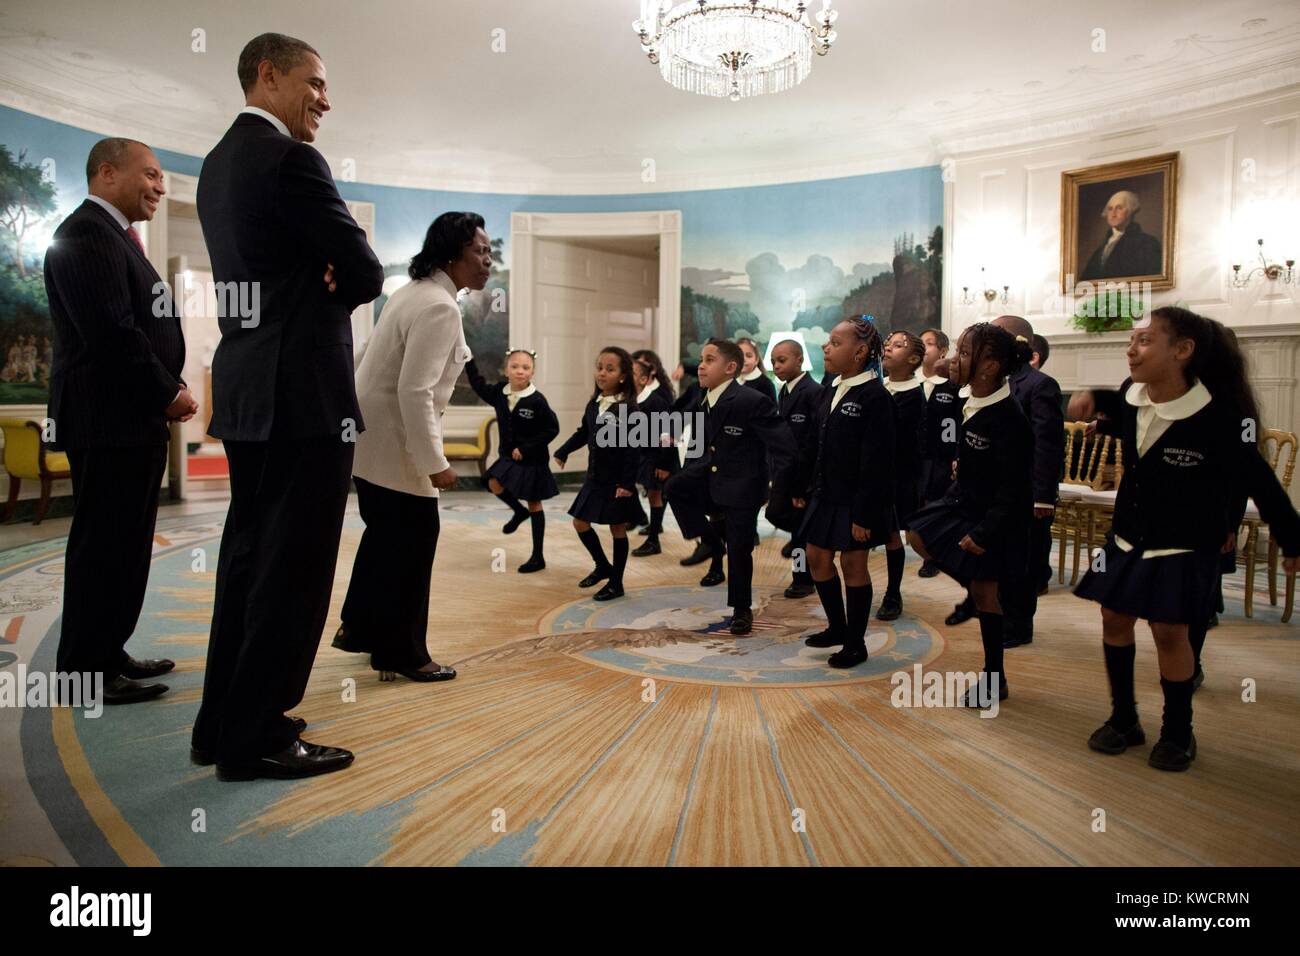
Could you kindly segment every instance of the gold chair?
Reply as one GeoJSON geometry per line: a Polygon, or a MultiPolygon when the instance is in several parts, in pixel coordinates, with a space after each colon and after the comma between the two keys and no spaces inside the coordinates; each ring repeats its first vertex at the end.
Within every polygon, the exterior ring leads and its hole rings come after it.
{"type": "Polygon", "coordinates": [[[1065,555],[1068,538],[1073,533],[1074,543],[1071,585],[1075,583],[1079,570],[1080,551],[1086,542],[1090,552],[1096,538],[1098,526],[1110,527],[1106,519],[1113,510],[1115,492],[1106,488],[1111,481],[1116,488],[1122,473],[1122,453],[1119,445],[1112,436],[1099,434],[1085,422],[1066,422],[1065,428],[1064,474],[1059,486],[1057,507],[1053,525],[1059,539],[1058,564],[1058,581],[1064,583],[1065,555]],[[1113,467],[1109,463],[1113,447],[1115,460],[1113,467]]]}
{"type": "Polygon", "coordinates": [[[484,477],[486,470],[486,462],[490,452],[490,438],[489,431],[492,424],[496,422],[496,417],[492,415],[487,417],[480,425],[476,442],[453,442],[444,444],[444,454],[449,462],[474,460],[477,464],[480,478],[484,477]]]}
{"type": "MultiPolygon", "coordinates": [[[[1297,453],[1297,437],[1295,433],[1276,429],[1263,429],[1260,451],[1276,473],[1280,463],[1285,462],[1279,479],[1284,489],[1288,491],[1293,476],[1297,453]]],[[[1246,542],[1242,552],[1246,562],[1244,608],[1246,617],[1253,617],[1253,594],[1259,529],[1263,523],[1257,507],[1252,500],[1248,500],[1243,525],[1247,529],[1246,542]]],[[[1270,604],[1277,605],[1278,544],[1270,533],[1267,558],[1270,604]]],[[[1286,600],[1282,621],[1289,622],[1294,606],[1295,575],[1287,575],[1286,600]]]]}
{"type": "Polygon", "coordinates": [[[66,453],[51,450],[43,440],[40,422],[16,418],[0,418],[0,428],[4,436],[3,463],[9,478],[9,494],[2,520],[7,522],[12,518],[23,479],[40,480],[41,491],[33,524],[39,524],[45,516],[49,506],[53,481],[71,478],[70,465],[66,453]]]}

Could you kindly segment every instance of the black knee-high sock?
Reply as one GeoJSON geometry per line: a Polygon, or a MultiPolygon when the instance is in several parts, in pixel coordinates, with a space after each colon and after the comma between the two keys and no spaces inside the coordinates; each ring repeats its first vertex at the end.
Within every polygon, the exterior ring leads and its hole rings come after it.
{"type": "Polygon", "coordinates": [[[1160,739],[1171,741],[1183,747],[1189,746],[1192,733],[1192,695],[1194,691],[1194,680],[1190,678],[1182,681],[1171,681],[1161,677],[1161,686],[1164,693],[1163,720],[1160,739]]]}
{"type": "Polygon", "coordinates": [[[841,580],[837,575],[827,580],[813,582],[828,620],[828,629],[833,636],[842,638],[847,630],[845,605],[841,585],[841,580]]]}
{"type": "Polygon", "coordinates": [[[1134,679],[1134,669],[1136,645],[1112,645],[1104,642],[1103,648],[1108,679],[1110,684],[1112,700],[1112,713],[1109,724],[1121,731],[1131,728],[1138,719],[1135,702],[1134,679]]]}
{"type": "Polygon", "coordinates": [[[532,542],[532,558],[543,559],[543,545],[545,533],[545,511],[530,512],[532,542]]]}
{"type": "Polygon", "coordinates": [[[1208,630],[1208,620],[1195,624],[1188,625],[1188,636],[1195,658],[1195,665],[1199,669],[1201,665],[1201,657],[1208,630]]]}
{"type": "Polygon", "coordinates": [[[865,636],[873,594],[873,586],[869,583],[862,586],[846,586],[846,630],[844,647],[861,648],[865,646],[865,636]]]}
{"type": "Polygon", "coordinates": [[[886,549],[887,572],[888,576],[885,598],[891,597],[901,600],[901,583],[903,575],[905,556],[904,548],[900,547],[893,550],[886,549]]]}
{"type": "Polygon", "coordinates": [[[627,537],[614,537],[613,542],[613,568],[608,584],[621,586],[629,552],[629,543],[627,537]]]}
{"type": "Polygon", "coordinates": [[[1002,680],[1004,655],[1003,642],[1003,615],[998,613],[979,611],[978,616],[984,653],[984,671],[990,674],[997,673],[1002,680]]]}
{"type": "Polygon", "coordinates": [[[656,537],[663,533],[663,529],[662,524],[665,511],[665,505],[656,506],[652,505],[650,509],[650,525],[648,529],[649,536],[656,537]]]}
{"type": "Polygon", "coordinates": [[[526,518],[529,513],[526,507],[508,490],[503,487],[502,491],[496,495],[501,501],[511,508],[516,516],[522,515],[526,518]]]}
{"type": "Polygon", "coordinates": [[[578,536],[594,560],[596,568],[600,570],[608,570],[610,566],[606,558],[597,532],[592,527],[586,530],[578,532],[578,536]]]}

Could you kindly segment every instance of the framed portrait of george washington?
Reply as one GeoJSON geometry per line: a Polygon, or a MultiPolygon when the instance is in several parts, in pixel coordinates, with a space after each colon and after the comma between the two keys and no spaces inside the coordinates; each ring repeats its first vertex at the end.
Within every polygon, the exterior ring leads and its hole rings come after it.
{"type": "Polygon", "coordinates": [[[1148,284],[1151,291],[1167,290],[1175,284],[1173,272],[1179,154],[1175,152],[1062,172],[1061,189],[1061,266],[1062,292],[1080,294],[1079,284],[1088,283],[1084,290],[1128,283],[1148,284]]]}

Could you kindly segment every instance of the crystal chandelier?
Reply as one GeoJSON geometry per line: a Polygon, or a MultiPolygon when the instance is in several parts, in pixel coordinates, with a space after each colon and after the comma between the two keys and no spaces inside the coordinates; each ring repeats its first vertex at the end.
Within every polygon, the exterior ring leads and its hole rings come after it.
{"type": "Polygon", "coordinates": [[[810,72],[812,52],[825,56],[837,37],[832,27],[839,13],[831,8],[831,0],[822,0],[822,10],[810,16],[805,0],[695,0],[674,5],[673,0],[642,0],[642,17],[632,24],[650,61],[659,66],[663,78],[678,89],[709,96],[727,96],[732,100],[790,89],[802,82],[810,72]]]}

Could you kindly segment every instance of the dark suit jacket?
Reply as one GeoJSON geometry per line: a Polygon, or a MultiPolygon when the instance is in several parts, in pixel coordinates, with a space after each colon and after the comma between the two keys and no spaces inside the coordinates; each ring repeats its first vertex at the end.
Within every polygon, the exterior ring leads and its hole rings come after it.
{"type": "MultiPolygon", "coordinates": [[[[786,421],[798,448],[805,447],[810,434],[817,424],[818,405],[824,388],[809,374],[804,374],[791,394],[786,394],[784,382],[778,392],[778,409],[782,419],[786,421]]],[[[811,464],[801,454],[797,459],[791,482],[792,489],[801,490],[806,488],[811,478],[811,464]]]]}
{"type": "Polygon", "coordinates": [[[272,436],[302,438],[342,434],[345,419],[352,419],[358,432],[364,427],[355,395],[350,312],[379,295],[384,271],[337,191],[325,160],[313,147],[280,134],[266,119],[242,113],[203,162],[197,193],[198,211],[216,282],[259,284],[259,315],[251,328],[235,313],[220,318],[221,340],[213,360],[213,416],[209,434],[228,440],[265,441],[272,436]],[[322,280],[328,264],[332,262],[338,289],[331,294],[322,280]]]}
{"type": "Polygon", "coordinates": [[[577,429],[554,453],[556,458],[566,461],[573,452],[585,446],[588,450],[587,479],[603,484],[611,484],[635,493],[637,472],[642,450],[619,444],[601,445],[600,437],[605,417],[618,420],[621,406],[627,409],[622,414],[630,426],[637,407],[634,402],[612,404],[603,417],[599,413],[598,400],[593,397],[585,406],[582,419],[577,429]]]}
{"type": "Polygon", "coordinates": [[[1103,266],[1101,259],[1109,234],[1090,258],[1079,279],[1084,280],[1108,279],[1125,277],[1157,275],[1162,272],[1163,264],[1161,244],[1157,238],[1144,232],[1138,223],[1131,220],[1123,235],[1117,242],[1103,266]]]}
{"type": "Polygon", "coordinates": [[[897,413],[891,397],[877,377],[849,389],[832,411],[830,407],[836,388],[827,386],[819,397],[817,423],[802,451],[805,461],[812,461],[810,485],[803,496],[850,507],[853,523],[870,530],[872,542],[881,543],[894,528],[893,515],[897,444],[897,413]]]}
{"type": "MultiPolygon", "coordinates": [[[[710,499],[721,507],[759,509],[769,496],[769,456],[772,464],[772,496],[788,494],[790,474],[798,450],[788,426],[779,416],[776,406],[757,390],[734,381],[723,392],[706,417],[704,454],[688,462],[681,473],[707,478],[710,499]]],[[[698,410],[704,411],[707,395],[706,391],[698,410]]]]}
{"type": "Polygon", "coordinates": [[[162,281],[147,258],[107,211],[88,199],[59,225],[44,260],[44,274],[54,335],[48,416],[55,422],[54,445],[60,449],[166,444],[169,437],[165,413],[180,389],[185,346],[179,321],[169,307],[171,297],[159,295],[162,281]]]}
{"type": "Polygon", "coordinates": [[[1032,481],[1033,501],[1049,505],[1056,504],[1064,463],[1064,420],[1061,391],[1055,379],[1025,364],[1009,381],[1013,399],[1029,421],[1033,436],[1032,467],[1032,481]]]}

